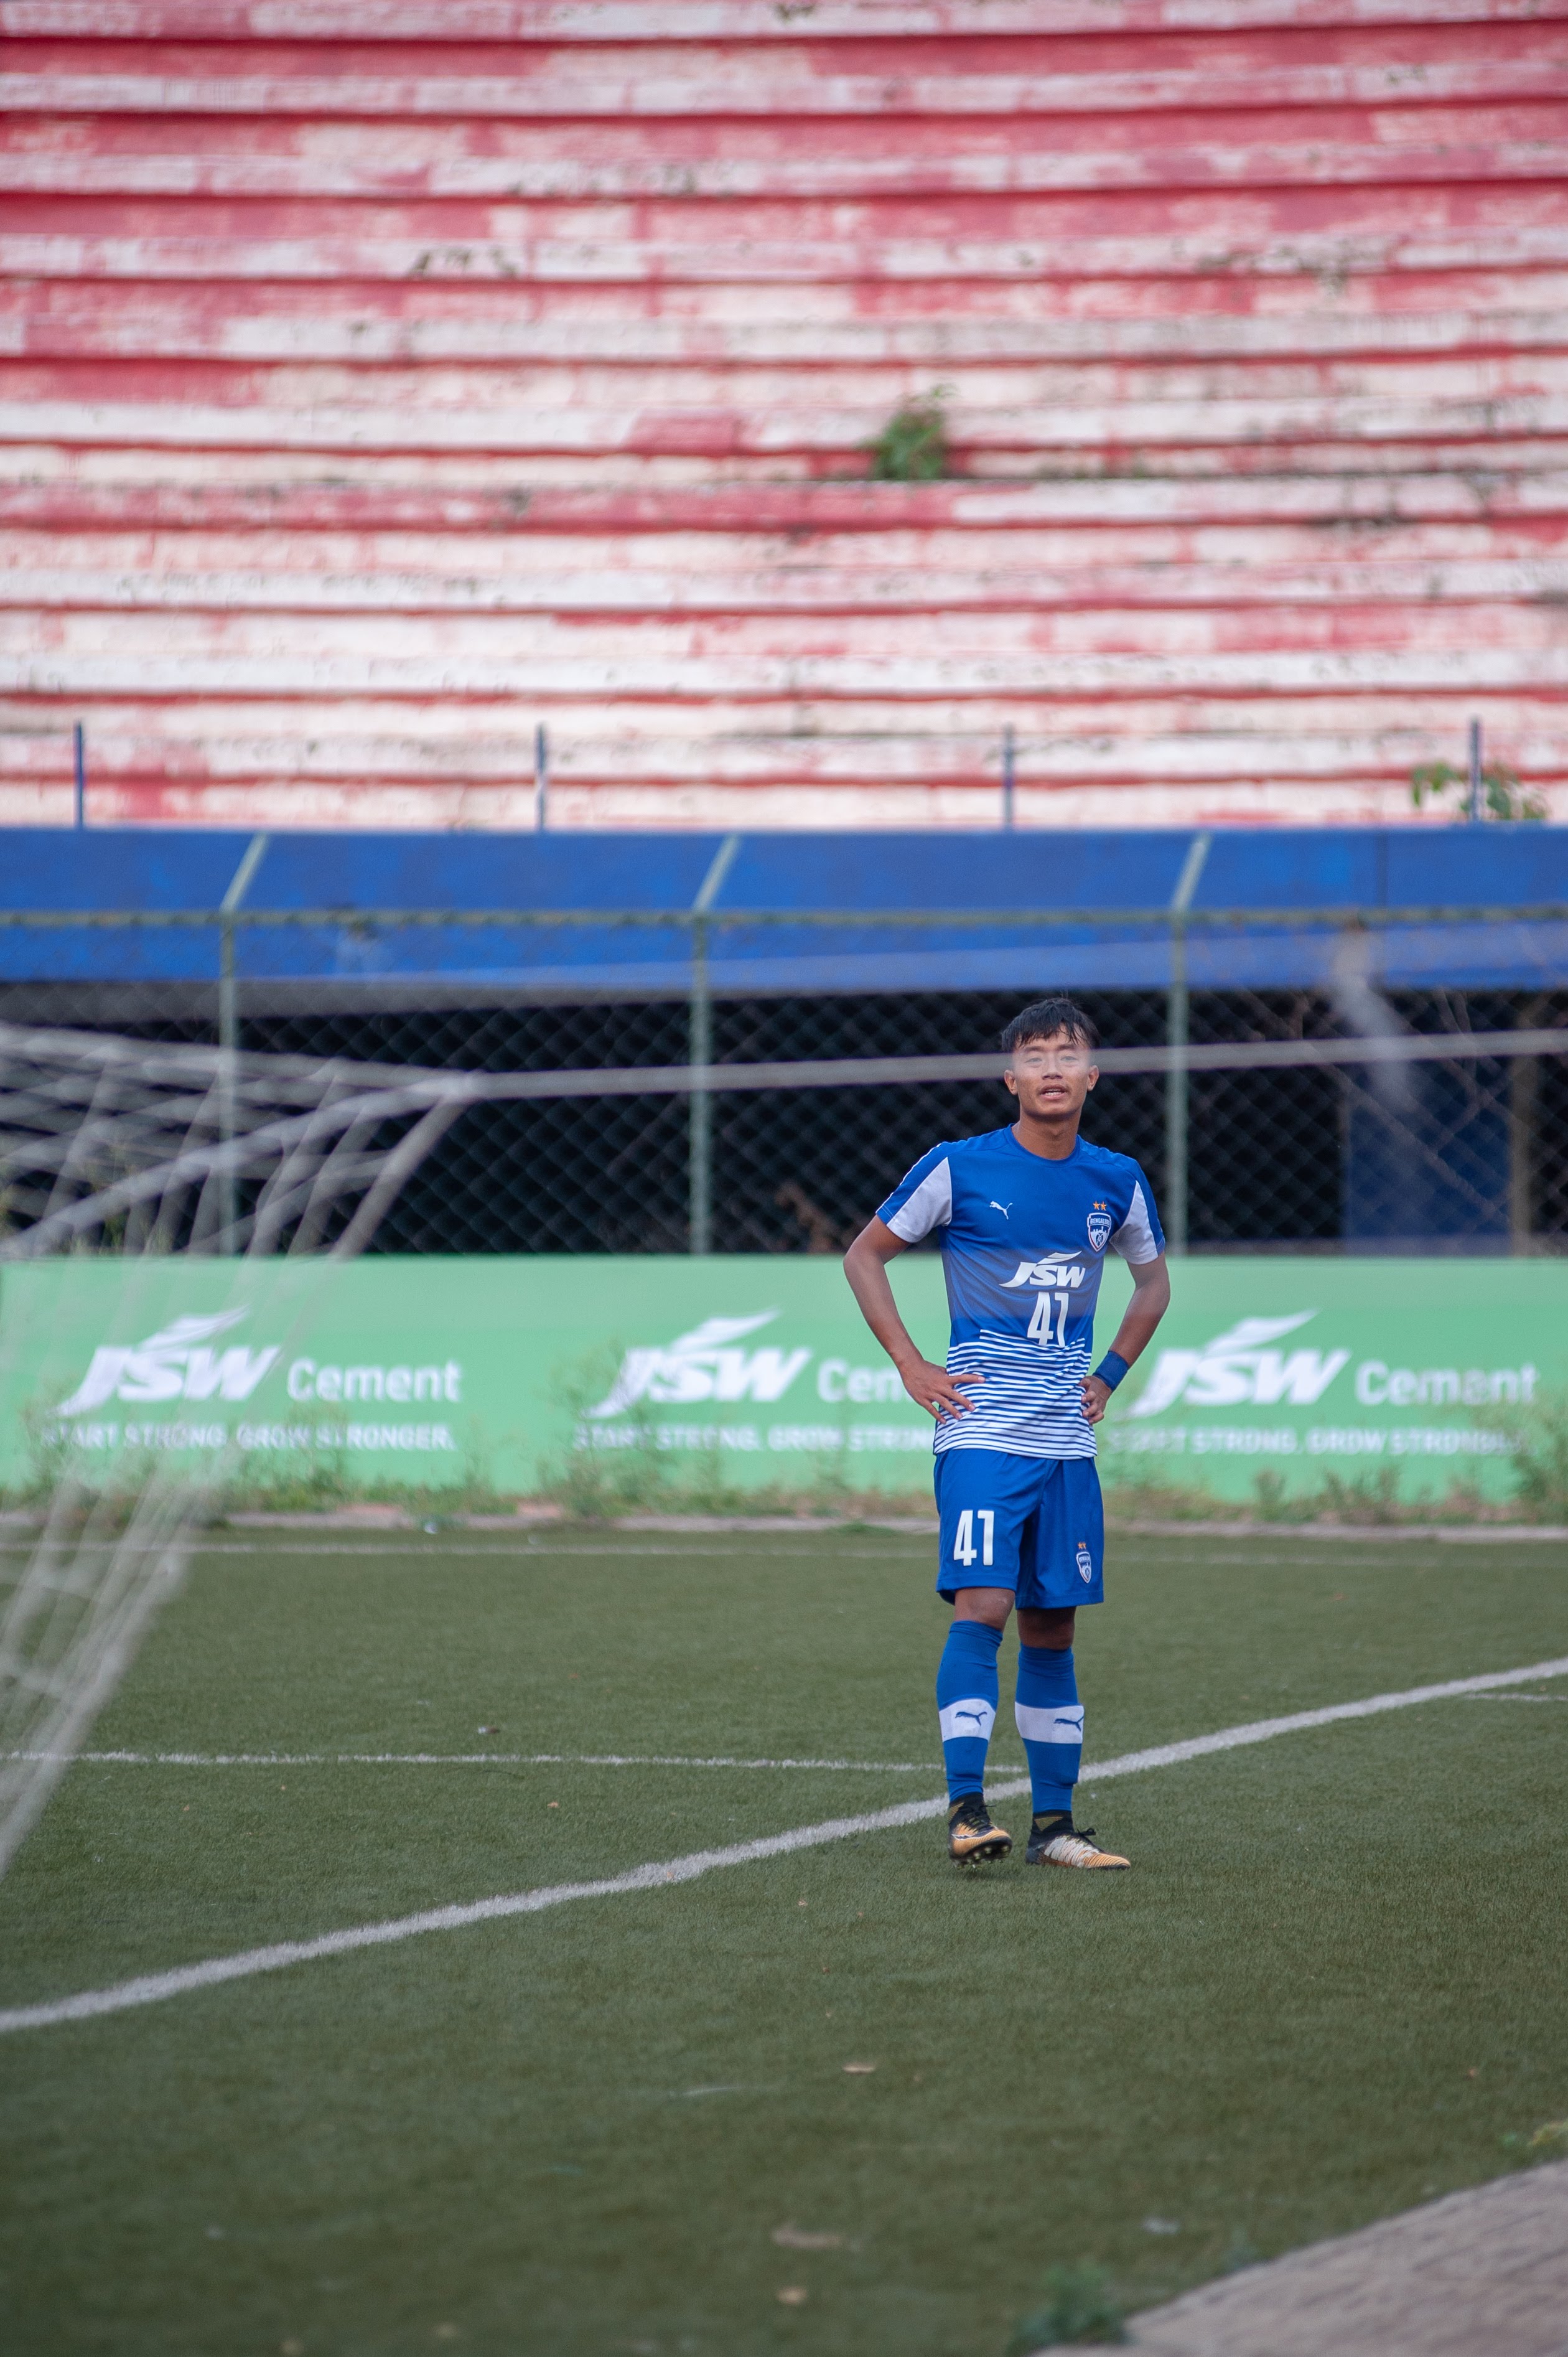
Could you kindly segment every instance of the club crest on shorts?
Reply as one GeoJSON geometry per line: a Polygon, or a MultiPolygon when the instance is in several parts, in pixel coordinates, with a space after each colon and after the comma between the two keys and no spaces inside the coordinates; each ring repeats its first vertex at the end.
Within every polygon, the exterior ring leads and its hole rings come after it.
{"type": "Polygon", "coordinates": [[[1102,1253],[1108,1244],[1112,1230],[1112,1219],[1108,1210],[1101,1206],[1096,1206],[1089,1214],[1087,1220],[1087,1231],[1091,1248],[1097,1253],[1102,1253]]]}
{"type": "Polygon", "coordinates": [[[1093,1575],[1093,1563],[1091,1554],[1085,1541],[1079,1540],[1076,1558],[1077,1566],[1080,1578],[1087,1584],[1091,1582],[1093,1575]]]}

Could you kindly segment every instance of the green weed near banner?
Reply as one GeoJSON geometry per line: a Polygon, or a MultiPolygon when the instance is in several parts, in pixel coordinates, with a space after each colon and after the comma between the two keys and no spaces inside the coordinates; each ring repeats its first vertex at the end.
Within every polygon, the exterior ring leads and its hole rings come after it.
{"type": "MultiPolygon", "coordinates": [[[[149,1458],[238,1462],[246,1482],[264,1489],[323,1477],[351,1489],[532,1492],[552,1483],[587,1501],[737,1489],[928,1494],[930,1430],[858,1319],[836,1262],[824,1258],[484,1258],[293,1263],[56,1261],[11,1266],[0,1285],[0,1480],[13,1496],[64,1460],[107,1485],[149,1458]]],[[[1155,1346],[1116,1398],[1101,1450],[1108,1484],[1267,1502],[1323,1488],[1326,1477],[1405,1501],[1465,1489],[1504,1499],[1520,1432],[1568,1376],[1568,1265],[1544,1261],[1333,1260],[1257,1256],[1176,1264],[1174,1305],[1155,1346]]],[[[894,1280],[913,1331],[934,1357],[946,1339],[940,1264],[924,1253],[900,1262],[894,1280]]],[[[1124,1295],[1113,1270],[1099,1331],[1109,1340],[1124,1295]]]]}

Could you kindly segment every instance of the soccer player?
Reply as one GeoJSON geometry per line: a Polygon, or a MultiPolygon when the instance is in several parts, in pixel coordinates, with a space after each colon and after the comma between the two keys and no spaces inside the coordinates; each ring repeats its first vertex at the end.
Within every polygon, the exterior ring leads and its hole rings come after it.
{"type": "Polygon", "coordinates": [[[935,1417],[935,1484],[940,1528],[937,1587],[954,1613],[938,1674],[937,1699],[949,1786],[948,1851],[961,1865],[1008,1855],[1013,1837],[991,1820],[983,1792],[984,1763],[999,1696],[997,1657],[1008,1617],[1016,1604],[1019,1641],[1015,1713],[1031,1774],[1033,1816],[1026,1862],[1071,1867],[1124,1869],[1130,1861],[1098,1846],[1092,1828],[1075,1829],[1071,1810],[1083,1739],[1072,1650],[1077,1607],[1102,1600],[1103,1521],[1093,1433],[1114,1390],[1149,1341],[1170,1300],[1163,1237],[1148,1183],[1136,1162],[1079,1137],[1081,1110],[1098,1078],[1096,1027],[1072,1001],[1051,997],[1026,1007],[1002,1032],[1005,1084],[1018,1106],[1011,1126],[934,1146],[915,1164],[851,1247],[843,1266],[861,1309],[916,1401],[935,1417]],[[940,1232],[952,1335],[945,1368],[926,1361],[899,1317],[886,1271],[890,1261],[935,1230],[940,1232]],[[1134,1289],[1112,1348],[1090,1372],[1093,1312],[1107,1250],[1129,1264],[1134,1289]]]}

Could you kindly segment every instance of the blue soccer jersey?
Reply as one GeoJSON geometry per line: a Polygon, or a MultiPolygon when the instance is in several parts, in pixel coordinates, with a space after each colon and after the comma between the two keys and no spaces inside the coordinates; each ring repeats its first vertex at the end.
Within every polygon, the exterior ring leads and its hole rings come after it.
{"type": "Polygon", "coordinates": [[[938,1145],[922,1157],[878,1209],[882,1221],[908,1244],[940,1230],[951,1322],[948,1371],[985,1378],[966,1390],[972,1413],[938,1417],[935,1449],[982,1448],[1036,1458],[1093,1458],[1095,1436],[1082,1411],[1079,1385],[1091,1368],[1092,1323],[1105,1254],[1112,1249],[1135,1266],[1157,1258],[1165,1245],[1151,1191],[1137,1162],[1079,1139],[1063,1161],[1030,1154],[1006,1127],[974,1138],[938,1145]]]}

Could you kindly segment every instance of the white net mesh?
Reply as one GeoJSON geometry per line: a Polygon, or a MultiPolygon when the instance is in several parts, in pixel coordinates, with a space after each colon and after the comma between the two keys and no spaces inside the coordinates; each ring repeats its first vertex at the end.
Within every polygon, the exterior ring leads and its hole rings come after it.
{"type": "MultiPolygon", "coordinates": [[[[56,1417],[91,1407],[95,1380],[201,1350],[244,1313],[237,1288],[258,1255],[353,1257],[368,1243],[412,1170],[473,1096],[462,1075],[424,1075],[0,1025],[0,1263],[35,1262],[65,1253],[112,1264],[106,1340],[73,1396],[59,1402],[56,1417]],[[197,1257],[233,1271],[229,1292],[199,1316],[168,1317],[170,1263],[197,1257]]],[[[0,1558],[0,1869],[2,1873],[124,1671],[155,1612],[182,1578],[192,1534],[231,1469],[224,1455],[120,1457],[109,1481],[81,1479],[67,1450],[41,1501],[42,1528],[14,1526],[0,1558]]],[[[0,1358],[34,1349],[49,1304],[0,1272],[0,1358]]]]}

